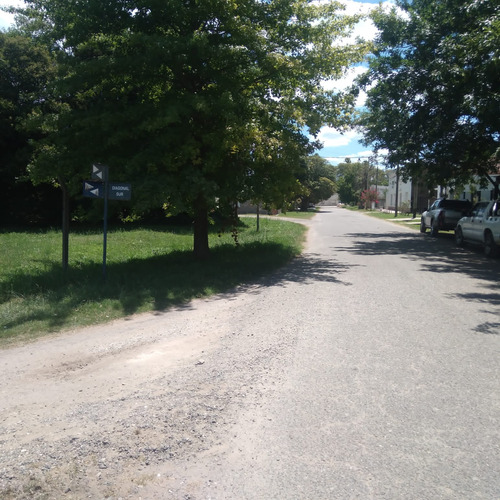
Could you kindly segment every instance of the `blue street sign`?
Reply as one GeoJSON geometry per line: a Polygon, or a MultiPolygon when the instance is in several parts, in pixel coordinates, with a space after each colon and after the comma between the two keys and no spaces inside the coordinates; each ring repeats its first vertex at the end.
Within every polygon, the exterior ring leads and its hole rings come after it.
{"type": "Polygon", "coordinates": [[[91,198],[104,198],[104,183],[100,182],[84,181],[83,186],[83,196],[91,198]]]}

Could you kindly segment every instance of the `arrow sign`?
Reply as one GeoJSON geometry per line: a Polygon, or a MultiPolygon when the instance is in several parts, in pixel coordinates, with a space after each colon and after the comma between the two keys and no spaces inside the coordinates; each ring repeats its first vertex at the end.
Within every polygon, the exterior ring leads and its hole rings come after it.
{"type": "Polygon", "coordinates": [[[108,166],[97,163],[92,165],[92,178],[93,180],[97,180],[103,182],[107,181],[108,177],[108,166]]]}
{"type": "Polygon", "coordinates": [[[100,182],[84,181],[83,186],[83,196],[91,198],[104,198],[104,185],[100,182]]]}

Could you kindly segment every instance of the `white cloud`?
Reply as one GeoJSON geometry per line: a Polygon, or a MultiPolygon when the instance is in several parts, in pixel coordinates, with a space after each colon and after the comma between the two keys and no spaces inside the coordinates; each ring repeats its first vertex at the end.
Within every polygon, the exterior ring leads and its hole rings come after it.
{"type": "MultiPolygon", "coordinates": [[[[336,80],[330,80],[322,82],[322,87],[327,90],[341,91],[348,88],[353,84],[355,79],[367,71],[367,66],[356,66],[348,69],[348,70],[343,78],[336,80]]],[[[355,106],[358,108],[364,106],[366,99],[366,93],[363,91],[361,91],[356,101],[355,106]]]]}
{"type": "MultiPolygon", "coordinates": [[[[14,16],[3,11],[0,11],[0,29],[6,29],[13,25],[14,21],[14,16]]],[[[0,0],[0,8],[4,7],[8,7],[12,6],[19,7],[23,6],[24,4],[23,0],[0,0]]]]}
{"type": "Polygon", "coordinates": [[[323,127],[320,131],[318,138],[323,144],[323,148],[346,146],[353,142],[357,141],[360,137],[359,133],[353,131],[349,131],[342,133],[332,128],[327,127],[323,127]]]}
{"type": "Polygon", "coordinates": [[[336,80],[330,80],[322,82],[322,87],[326,90],[342,90],[351,86],[356,78],[367,71],[367,67],[363,66],[356,66],[350,68],[344,76],[343,78],[336,80]]]}

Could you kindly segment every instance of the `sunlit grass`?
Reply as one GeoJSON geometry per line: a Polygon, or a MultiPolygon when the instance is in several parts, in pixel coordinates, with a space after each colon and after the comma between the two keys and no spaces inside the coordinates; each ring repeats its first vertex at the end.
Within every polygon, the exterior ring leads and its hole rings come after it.
{"type": "Polygon", "coordinates": [[[256,231],[255,220],[244,219],[239,227],[237,248],[230,233],[213,232],[210,236],[211,258],[201,263],[192,257],[193,237],[190,228],[148,228],[108,231],[106,281],[103,280],[103,239],[100,230],[71,234],[69,268],[65,276],[61,268],[61,236],[59,231],[23,232],[0,233],[0,344],[5,345],[15,340],[26,340],[51,332],[99,323],[141,312],[166,309],[194,298],[208,296],[256,279],[278,268],[301,252],[305,229],[302,225],[280,220],[260,220],[260,230],[256,231]]]}

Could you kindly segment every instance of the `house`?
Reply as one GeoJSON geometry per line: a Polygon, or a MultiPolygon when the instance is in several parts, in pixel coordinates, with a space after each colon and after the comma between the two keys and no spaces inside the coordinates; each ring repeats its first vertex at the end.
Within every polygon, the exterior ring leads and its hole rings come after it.
{"type": "MultiPolygon", "coordinates": [[[[423,212],[438,198],[445,196],[452,197],[456,197],[457,194],[453,188],[443,186],[439,186],[434,189],[429,190],[424,182],[416,182],[411,180],[405,182],[397,176],[397,170],[388,170],[389,185],[387,192],[387,198],[386,209],[391,210],[395,210],[396,200],[396,191],[398,201],[397,205],[398,211],[402,212],[407,211],[414,214],[423,212]]],[[[500,197],[500,172],[489,174],[489,177],[476,177],[476,181],[468,185],[460,187],[459,199],[468,200],[474,203],[481,201],[488,201],[500,197]]]]}
{"type": "Polygon", "coordinates": [[[471,201],[474,203],[481,201],[489,201],[500,197],[500,173],[495,173],[490,175],[489,178],[483,178],[483,182],[478,176],[475,180],[476,182],[466,185],[460,195],[460,199],[466,199],[471,201]]]}
{"type": "Polygon", "coordinates": [[[371,190],[376,190],[377,192],[377,199],[378,201],[375,208],[381,209],[382,210],[386,209],[387,203],[387,196],[388,186],[373,185],[373,184],[369,186],[371,190]]]}
{"type": "Polygon", "coordinates": [[[398,210],[405,209],[410,210],[412,197],[412,182],[410,181],[405,182],[398,174],[400,170],[396,169],[394,170],[387,170],[388,184],[386,195],[385,209],[392,211],[396,209],[397,205],[398,210]]]}

